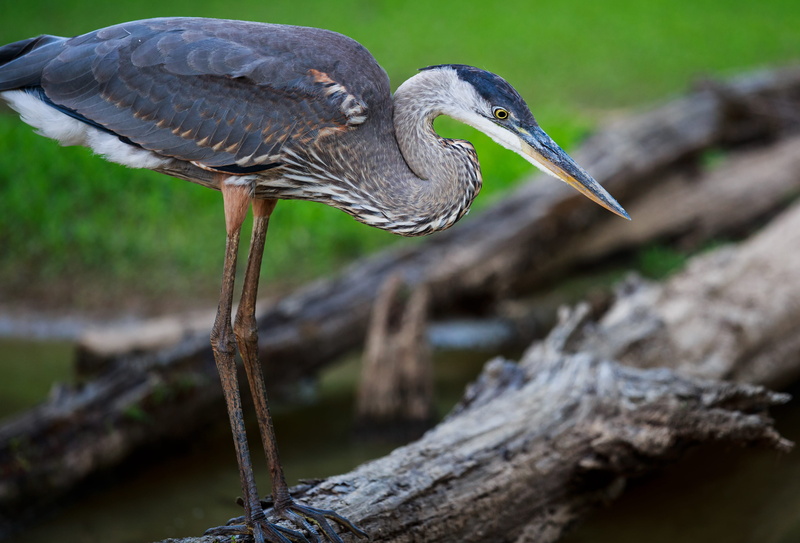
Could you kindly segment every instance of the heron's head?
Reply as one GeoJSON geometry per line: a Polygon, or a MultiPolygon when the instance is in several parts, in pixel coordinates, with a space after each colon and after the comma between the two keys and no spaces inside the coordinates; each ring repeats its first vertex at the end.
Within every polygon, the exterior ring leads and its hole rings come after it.
{"type": "Polygon", "coordinates": [[[442,113],[474,127],[486,134],[499,144],[519,154],[546,173],[564,181],[598,204],[626,219],[631,219],[627,213],[606,190],[583,169],[541,129],[520,94],[504,79],[490,72],[470,66],[449,64],[433,66],[421,70],[448,72],[452,81],[447,101],[441,104],[442,113]]]}

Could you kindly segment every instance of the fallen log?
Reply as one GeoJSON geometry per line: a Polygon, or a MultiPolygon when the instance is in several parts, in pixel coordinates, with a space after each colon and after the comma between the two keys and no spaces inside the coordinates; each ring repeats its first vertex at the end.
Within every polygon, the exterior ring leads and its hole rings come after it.
{"type": "Polygon", "coordinates": [[[623,286],[615,303],[594,328],[593,333],[575,346],[576,350],[586,350],[639,367],[672,367],[688,375],[753,383],[782,388],[800,380],[800,273],[800,251],[800,204],[795,204],[759,233],[740,245],[727,247],[692,259],[687,269],[664,284],[656,284],[634,279],[623,286]]]}
{"type": "Polygon", "coordinates": [[[0,431],[0,541],[12,533],[44,507],[51,504],[92,475],[120,464],[135,451],[140,451],[157,443],[161,445],[188,439],[205,426],[224,419],[225,412],[220,401],[219,381],[213,361],[206,365],[194,365],[190,368],[172,365],[145,372],[135,371],[122,367],[113,369],[101,378],[75,387],[56,386],[47,402],[3,422],[0,431]]]}
{"type": "MultiPolygon", "coordinates": [[[[259,321],[262,355],[271,360],[266,369],[274,385],[283,384],[318,367],[361,344],[375,292],[390,273],[399,272],[410,287],[425,282],[430,285],[432,311],[515,294],[569,266],[566,258],[559,260],[577,241],[615,218],[582,203],[579,196],[555,183],[534,183],[523,186],[513,197],[472,220],[417,247],[395,249],[354,266],[336,280],[321,281],[265,309],[259,321]]],[[[123,353],[94,351],[92,356],[102,369],[102,377],[75,387],[62,387],[49,402],[0,426],[0,511],[12,517],[19,504],[36,505],[40,499],[53,499],[98,469],[108,468],[141,448],[195,428],[198,423],[225,414],[206,331],[195,331],[183,333],[173,330],[176,341],[165,348],[156,338],[148,349],[135,344],[123,353]]],[[[616,124],[586,144],[581,159],[616,194],[633,196],[659,190],[654,175],[712,146],[765,134],[774,136],[784,129],[773,114],[764,115],[762,110],[781,110],[776,104],[796,104],[800,99],[800,70],[790,70],[734,82],[724,92],[704,90],[673,104],[616,124]],[[726,121],[732,94],[735,102],[753,103],[726,121]]],[[[742,206],[735,214],[753,220],[778,205],[798,186],[796,178],[775,171],[788,181],[768,206],[742,206]]],[[[758,334],[770,334],[770,328],[785,325],[765,319],[756,329],[758,334]]],[[[786,288],[791,288],[793,276],[785,277],[786,288]]],[[[751,198],[752,191],[742,193],[742,198],[751,198]]]]}
{"type": "MultiPolygon", "coordinates": [[[[707,442],[763,445],[786,451],[792,446],[775,432],[765,412],[769,406],[787,401],[788,397],[758,387],[687,378],[668,370],[628,368],[587,352],[568,353],[565,340],[590,329],[585,324],[586,308],[573,312],[546,340],[531,348],[519,365],[499,358],[491,362],[453,415],[419,440],[341,476],[306,484],[294,490],[299,497],[321,507],[336,509],[368,531],[372,542],[418,542],[527,541],[544,543],[556,541],[564,531],[589,510],[620,494],[627,480],[679,457],[688,447],[707,442]]],[[[168,541],[172,543],[201,543],[214,539],[192,538],[168,541]]]]}

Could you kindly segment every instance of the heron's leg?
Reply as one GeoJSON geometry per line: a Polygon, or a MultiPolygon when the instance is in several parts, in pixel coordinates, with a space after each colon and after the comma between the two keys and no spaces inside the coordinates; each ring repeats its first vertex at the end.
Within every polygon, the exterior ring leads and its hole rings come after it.
{"type": "Polygon", "coordinates": [[[366,537],[365,533],[343,517],[332,511],[313,508],[295,503],[289,493],[279,458],[275,434],[270,415],[263,372],[258,355],[258,340],[255,308],[261,264],[270,214],[274,208],[277,200],[253,200],[254,223],[249,256],[243,284],[242,296],[237,313],[234,328],[240,352],[243,360],[255,405],[260,432],[271,475],[273,507],[276,512],[285,518],[301,524],[316,537],[317,533],[310,523],[315,524],[325,535],[328,540],[337,543],[342,541],[332,528],[327,519],[333,520],[357,535],[366,537]]]}
{"type": "Polygon", "coordinates": [[[211,343],[227,406],[237,457],[245,510],[245,526],[225,527],[209,530],[215,533],[226,530],[232,533],[251,532],[257,543],[265,543],[266,539],[283,543],[289,541],[266,523],[266,519],[260,504],[248,448],[235,360],[235,342],[231,322],[233,292],[241,225],[246,214],[249,202],[249,193],[242,187],[230,187],[223,184],[222,188],[227,232],[223,277],[218,310],[211,334],[211,343]]]}
{"type": "Polygon", "coordinates": [[[271,477],[273,501],[279,508],[291,500],[279,458],[276,439],[269,409],[263,373],[258,356],[258,345],[257,324],[255,314],[258,285],[263,254],[270,215],[276,204],[277,200],[253,200],[254,221],[249,254],[244,280],[241,300],[237,311],[234,328],[237,341],[244,364],[256,410],[258,423],[271,477]]]}

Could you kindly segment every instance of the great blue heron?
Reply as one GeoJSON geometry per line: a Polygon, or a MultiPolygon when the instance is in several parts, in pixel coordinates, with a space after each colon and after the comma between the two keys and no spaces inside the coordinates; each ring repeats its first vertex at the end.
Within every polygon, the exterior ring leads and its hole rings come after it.
{"type": "Polygon", "coordinates": [[[505,80],[487,71],[463,65],[428,66],[400,86],[392,97],[387,75],[364,47],[344,35],[314,28],[195,18],[161,18],[119,24],[72,38],[45,35],[0,47],[0,94],[21,116],[22,120],[65,145],[85,145],[109,160],[133,167],[148,168],[222,191],[227,233],[222,289],[211,340],[232,427],[242,485],[245,516],[237,523],[211,530],[217,535],[253,534],[256,543],[306,541],[302,533],[268,522],[256,489],[246,437],[234,358],[237,343],[252,393],[272,481],[273,513],[307,530],[312,538],[341,542],[332,521],[360,536],[365,534],[339,514],[295,503],[289,494],[278,456],[257,349],[255,306],[258,279],[269,217],[278,199],[312,200],[341,209],[363,223],[407,236],[422,235],[448,228],[466,213],[482,184],[478,158],[470,142],[442,138],[433,130],[433,119],[446,114],[478,129],[613,212],[628,218],[622,207],[539,127],[523,99],[505,80]],[[235,326],[231,325],[232,299],[240,229],[250,204],[255,214],[250,250],[235,326]]]}

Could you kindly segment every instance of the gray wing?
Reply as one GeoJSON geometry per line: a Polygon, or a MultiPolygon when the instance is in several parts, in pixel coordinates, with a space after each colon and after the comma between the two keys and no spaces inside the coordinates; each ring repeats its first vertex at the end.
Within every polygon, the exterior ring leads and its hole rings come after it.
{"type": "Polygon", "coordinates": [[[304,145],[323,134],[345,130],[366,121],[369,98],[359,88],[389,96],[388,78],[363,46],[339,34],[315,29],[207,19],[167,18],[121,24],[58,43],[57,55],[42,67],[40,85],[47,99],[54,105],[160,155],[242,173],[267,167],[277,160],[283,145],[304,145]]]}

